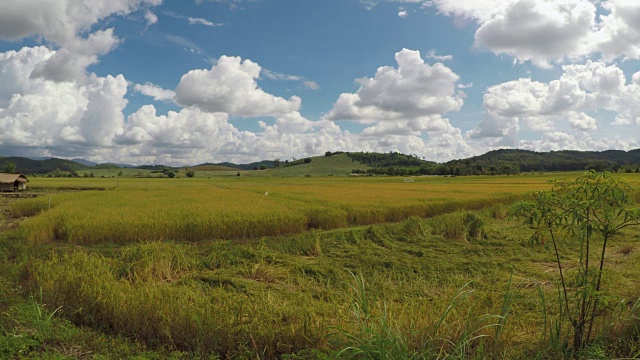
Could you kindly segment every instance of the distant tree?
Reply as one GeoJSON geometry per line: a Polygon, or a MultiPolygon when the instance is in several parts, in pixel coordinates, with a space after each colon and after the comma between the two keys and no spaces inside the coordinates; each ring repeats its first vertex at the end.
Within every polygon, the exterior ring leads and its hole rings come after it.
{"type": "Polygon", "coordinates": [[[279,159],[275,159],[274,162],[274,166],[277,168],[279,168],[281,164],[281,160],[279,159]]]}
{"type": "Polygon", "coordinates": [[[304,163],[311,163],[312,161],[312,159],[310,158],[305,158],[304,161],[304,163]]]}
{"type": "Polygon", "coordinates": [[[88,178],[89,176],[89,174],[85,172],[84,172],[83,176],[84,178],[88,178]]]}
{"type": "Polygon", "coordinates": [[[2,164],[1,171],[1,172],[8,173],[15,173],[17,168],[16,164],[10,161],[6,161],[2,164]]]}
{"type": "Polygon", "coordinates": [[[90,178],[94,178],[94,176],[95,176],[93,172],[92,171],[89,175],[90,178]]]}
{"type": "Polygon", "coordinates": [[[266,170],[267,169],[265,165],[261,165],[260,168],[260,170],[266,170]]]}
{"type": "Polygon", "coordinates": [[[123,175],[123,171],[119,171],[118,174],[119,177],[122,177],[123,175]]]}
{"type": "Polygon", "coordinates": [[[235,176],[240,177],[240,172],[237,172],[237,175],[235,176]]]}
{"type": "Polygon", "coordinates": [[[328,151],[326,153],[325,151],[325,156],[328,157],[332,156],[332,152],[328,151]]]}
{"type": "Polygon", "coordinates": [[[175,172],[170,170],[171,171],[166,172],[166,175],[170,178],[174,178],[176,176],[175,172]]]}
{"type": "Polygon", "coordinates": [[[188,171],[187,170],[186,175],[188,178],[193,178],[195,175],[195,171],[188,171]]]}
{"type": "Polygon", "coordinates": [[[615,173],[619,172],[619,171],[621,167],[621,165],[616,163],[612,164],[611,165],[611,171],[615,173]]]}

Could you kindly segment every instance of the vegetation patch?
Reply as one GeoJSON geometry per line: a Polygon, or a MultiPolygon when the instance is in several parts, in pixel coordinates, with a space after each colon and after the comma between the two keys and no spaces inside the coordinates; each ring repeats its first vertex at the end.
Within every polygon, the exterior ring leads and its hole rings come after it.
{"type": "MultiPolygon", "coordinates": [[[[602,275],[603,292],[590,339],[576,351],[572,345],[564,298],[555,284],[559,274],[553,243],[532,237],[537,231],[504,214],[521,190],[550,189],[542,176],[535,181],[505,177],[456,183],[437,179],[409,184],[364,178],[335,183],[318,179],[213,181],[184,179],[185,190],[167,202],[166,179],[125,181],[111,191],[64,194],[48,208],[22,222],[19,231],[2,232],[0,245],[0,355],[7,358],[101,357],[106,358],[378,358],[550,358],[637,357],[640,353],[640,296],[637,242],[640,237],[639,229],[625,228],[613,234],[605,253],[608,265],[602,275]],[[205,212],[204,202],[177,227],[192,237],[174,238],[159,212],[183,201],[197,205],[203,188],[213,189],[211,194],[233,194],[235,199],[254,220],[234,224],[239,237],[195,236],[205,222],[230,215],[215,208],[205,212]],[[307,226],[307,214],[300,211],[303,227],[292,234],[257,235],[258,228],[277,229],[278,217],[258,224],[262,205],[278,205],[318,211],[317,219],[349,219],[358,216],[364,224],[307,226]],[[128,231],[93,221],[95,235],[82,231],[83,212],[95,207],[111,221],[142,214],[167,237],[150,241],[127,234],[145,229],[143,221],[127,223],[128,231]],[[48,240],[26,240],[41,219],[57,219],[61,233],[48,240]],[[395,204],[405,193],[414,195],[403,207],[395,204]],[[157,218],[144,212],[159,203],[157,218]],[[108,210],[111,205],[125,215],[120,218],[108,210]],[[362,196],[366,191],[380,197],[372,199],[362,196]],[[420,205],[440,205],[428,211],[420,205]],[[280,195],[277,184],[289,191],[280,195]],[[422,191],[433,197],[420,197],[422,191]],[[478,197],[466,197],[476,191],[478,197]]],[[[560,241],[556,243],[565,271],[577,272],[582,252],[576,241],[560,241]]],[[[579,294],[579,282],[572,277],[568,286],[579,294]]],[[[22,199],[4,205],[14,208],[22,199]]]]}

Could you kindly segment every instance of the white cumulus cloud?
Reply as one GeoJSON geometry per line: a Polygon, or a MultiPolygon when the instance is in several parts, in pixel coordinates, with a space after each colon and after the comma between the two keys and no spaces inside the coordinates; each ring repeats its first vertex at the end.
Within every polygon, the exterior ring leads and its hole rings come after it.
{"type": "MultiPolygon", "coordinates": [[[[597,120],[589,114],[596,112],[609,112],[615,114],[615,119],[612,123],[618,125],[640,124],[640,86],[633,80],[628,82],[622,70],[616,66],[598,62],[589,61],[581,65],[566,65],[562,67],[563,73],[559,78],[546,83],[523,78],[490,87],[485,94],[483,102],[486,113],[485,119],[474,129],[467,133],[468,137],[482,140],[491,146],[502,145],[515,146],[518,142],[518,137],[522,124],[532,130],[554,135],[549,135],[543,138],[568,149],[570,142],[567,137],[558,135],[562,128],[571,129],[582,132],[593,132],[601,128],[603,120],[597,120]]],[[[577,133],[571,136],[582,136],[577,133]]]]}
{"type": "Polygon", "coordinates": [[[457,89],[458,75],[441,63],[430,65],[424,62],[418,51],[404,49],[394,55],[399,67],[380,67],[373,78],[364,78],[356,80],[360,86],[356,93],[342,93],[325,118],[333,120],[354,120],[373,124],[363,130],[359,138],[362,146],[380,151],[400,151],[406,153],[424,155],[431,159],[448,160],[472,154],[473,150],[467,145],[460,129],[453,126],[442,114],[460,110],[464,101],[464,94],[457,89]]]}
{"type": "Polygon", "coordinates": [[[203,69],[190,71],[182,77],[176,91],[176,101],[183,106],[193,106],[207,112],[225,112],[232,115],[249,117],[256,116],[276,116],[286,114],[299,109],[301,102],[299,97],[293,96],[288,100],[267,93],[258,87],[257,80],[260,76],[261,66],[249,60],[243,60],[239,57],[222,56],[210,70],[203,69]]]}
{"type": "Polygon", "coordinates": [[[598,56],[608,63],[618,58],[629,59],[640,59],[640,2],[631,0],[462,0],[433,0],[425,2],[425,6],[436,7],[441,14],[472,19],[479,25],[475,34],[475,46],[489,50],[496,54],[505,54],[520,62],[530,61],[539,67],[549,67],[557,63],[598,56]]]}
{"type": "Polygon", "coordinates": [[[456,89],[456,83],[460,78],[452,70],[440,63],[432,65],[426,64],[420,56],[420,52],[404,49],[395,55],[398,64],[398,68],[387,66],[378,69],[374,78],[363,78],[356,81],[361,85],[356,93],[342,93],[326,117],[335,120],[365,120],[378,121],[408,119],[445,113],[459,110],[463,103],[463,97],[456,89]]]}
{"type": "Polygon", "coordinates": [[[112,15],[125,15],[144,6],[152,6],[160,4],[162,0],[26,0],[22,1],[10,1],[3,4],[0,13],[0,39],[17,40],[32,36],[40,36],[61,48],[45,62],[40,64],[32,76],[45,78],[56,81],[79,81],[85,74],[85,70],[87,66],[97,62],[99,56],[108,52],[116,46],[120,41],[114,34],[112,29],[98,30],[85,37],[81,35],[101,20],[112,15]]]}
{"type": "Polygon", "coordinates": [[[0,93],[0,101],[5,109],[0,110],[0,145],[51,148],[64,146],[77,147],[109,146],[114,136],[122,131],[124,120],[122,113],[128,101],[124,97],[127,91],[127,83],[122,75],[99,77],[92,74],[80,82],[56,82],[40,78],[33,78],[28,75],[36,68],[55,56],[55,52],[43,47],[25,48],[17,52],[11,51],[0,54],[0,74],[5,79],[10,79],[13,85],[8,92],[0,93]]]}

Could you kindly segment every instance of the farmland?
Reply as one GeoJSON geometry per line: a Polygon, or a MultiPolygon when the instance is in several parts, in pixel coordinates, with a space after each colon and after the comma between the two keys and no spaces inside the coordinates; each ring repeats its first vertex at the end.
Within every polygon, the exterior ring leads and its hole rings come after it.
{"type": "MultiPolygon", "coordinates": [[[[458,177],[416,177],[409,183],[398,177],[231,177],[165,179],[103,178],[60,179],[32,178],[32,191],[46,194],[37,198],[4,201],[2,222],[0,304],[0,356],[70,356],[90,352],[109,358],[138,356],[144,358],[272,358],[295,354],[296,358],[348,357],[357,353],[386,353],[388,358],[460,358],[469,356],[497,358],[557,358],[566,355],[562,341],[569,331],[559,320],[557,273],[550,244],[529,241],[533,231],[507,216],[510,205],[529,191],[549,189],[547,180],[578,174],[458,177]],[[93,336],[99,341],[81,340],[93,336]]],[[[632,356],[640,351],[637,339],[640,290],[638,229],[627,229],[617,235],[608,250],[609,271],[605,273],[607,303],[590,356],[632,356]]],[[[571,267],[579,253],[574,243],[559,245],[571,267]]],[[[624,174],[630,184],[640,186],[640,175],[624,174]]]]}

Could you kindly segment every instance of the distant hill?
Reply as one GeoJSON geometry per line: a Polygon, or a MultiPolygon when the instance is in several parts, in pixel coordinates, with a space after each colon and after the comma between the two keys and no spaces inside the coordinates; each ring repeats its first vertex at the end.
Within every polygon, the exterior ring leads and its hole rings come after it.
{"type": "Polygon", "coordinates": [[[42,160],[37,160],[21,157],[0,157],[0,164],[7,162],[11,162],[16,164],[16,171],[25,174],[43,174],[56,171],[56,170],[65,171],[76,171],[91,168],[85,165],[69,160],[53,158],[42,160]]]}
{"type": "Polygon", "coordinates": [[[228,162],[214,163],[208,163],[200,164],[193,167],[210,166],[219,166],[229,168],[233,170],[248,170],[261,169],[263,166],[267,169],[276,167],[276,162],[271,160],[262,160],[264,161],[250,163],[246,164],[237,164],[228,162]]]}
{"type": "Polygon", "coordinates": [[[207,165],[204,164],[193,167],[185,167],[192,171],[233,171],[242,170],[239,168],[230,167],[218,165],[207,165]]]}
{"type": "MultiPolygon", "coordinates": [[[[436,164],[435,162],[427,161],[420,158],[414,155],[407,155],[396,152],[385,153],[365,152],[349,152],[345,153],[348,157],[368,166],[377,168],[394,166],[405,167],[418,167],[426,165],[431,166],[436,164]]],[[[335,155],[337,153],[326,153],[325,156],[335,155]]]]}
{"type": "Polygon", "coordinates": [[[453,169],[459,169],[464,173],[493,173],[543,171],[576,171],[591,168],[601,171],[606,170],[616,171],[622,166],[632,167],[640,165],[640,149],[628,151],[610,150],[600,152],[590,151],[575,151],[569,150],[561,151],[541,152],[513,149],[503,149],[491,151],[482,155],[466,159],[447,162],[445,165],[453,169]]]}
{"type": "Polygon", "coordinates": [[[98,164],[99,163],[97,163],[79,158],[75,158],[70,161],[73,161],[80,164],[90,167],[92,167],[98,164]]]}
{"type": "Polygon", "coordinates": [[[274,174],[282,176],[313,176],[346,175],[350,174],[355,170],[365,172],[371,168],[349,157],[343,153],[330,156],[321,156],[308,158],[299,160],[301,162],[296,161],[295,165],[291,165],[286,163],[281,163],[279,167],[271,170],[274,174]]]}
{"type": "MultiPolygon", "coordinates": [[[[284,161],[268,160],[246,164],[236,164],[228,162],[199,164],[188,168],[195,171],[228,171],[268,169],[274,174],[284,176],[300,176],[305,175],[320,176],[359,173],[395,175],[468,175],[491,174],[513,174],[521,172],[562,171],[577,171],[589,169],[617,171],[621,168],[625,171],[640,171],[640,149],[625,151],[620,150],[594,151],[575,151],[571,150],[544,152],[514,149],[501,149],[488,152],[480,156],[440,163],[425,160],[413,155],[407,155],[396,152],[385,153],[365,152],[328,152],[323,156],[299,159],[294,161],[284,161]]],[[[16,171],[27,174],[41,174],[52,173],[58,170],[64,172],[97,169],[132,168],[150,171],[161,171],[166,168],[177,170],[181,168],[161,165],[147,165],[135,166],[127,164],[97,163],[80,159],[69,160],[53,158],[39,160],[21,157],[0,157],[0,165],[6,162],[16,163],[16,171]]]]}

